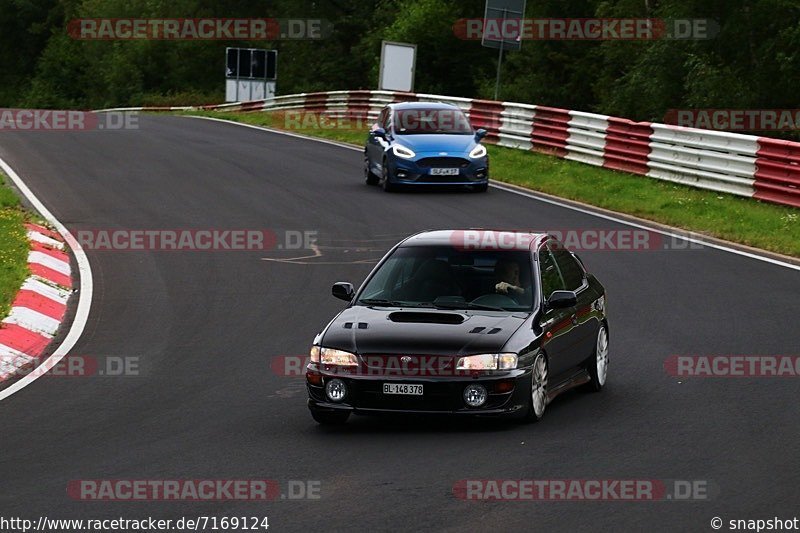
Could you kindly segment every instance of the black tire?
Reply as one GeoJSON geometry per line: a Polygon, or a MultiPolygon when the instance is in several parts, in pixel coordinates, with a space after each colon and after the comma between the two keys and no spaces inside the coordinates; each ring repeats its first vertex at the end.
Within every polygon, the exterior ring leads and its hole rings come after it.
{"type": "Polygon", "coordinates": [[[540,421],[544,416],[547,404],[547,393],[548,375],[549,365],[545,353],[540,353],[536,358],[533,365],[531,376],[531,391],[528,397],[528,404],[524,414],[523,421],[531,423],[540,421]],[[544,377],[543,390],[544,398],[540,409],[537,409],[534,404],[534,381],[541,370],[540,365],[544,364],[544,377]]]}
{"type": "Polygon", "coordinates": [[[365,181],[367,185],[376,185],[379,181],[379,177],[372,172],[369,167],[369,159],[365,155],[364,162],[364,171],[365,181]]]}
{"type": "Polygon", "coordinates": [[[380,182],[382,189],[386,192],[394,192],[397,190],[397,186],[393,184],[389,181],[389,175],[388,162],[384,159],[382,166],[382,176],[380,182]]]}
{"type": "Polygon", "coordinates": [[[311,409],[311,415],[316,422],[322,425],[342,425],[346,423],[350,415],[350,411],[320,411],[311,409]]]}
{"type": "Polygon", "coordinates": [[[583,390],[590,392],[600,392],[605,385],[607,379],[608,363],[608,331],[605,324],[601,323],[597,338],[593,355],[587,360],[586,367],[588,373],[590,377],[590,381],[583,386],[583,390]],[[600,360],[604,360],[604,371],[601,367],[600,360]]]}
{"type": "Polygon", "coordinates": [[[474,186],[472,186],[472,191],[476,193],[483,193],[487,192],[488,188],[488,182],[487,184],[483,184],[474,186]]]}

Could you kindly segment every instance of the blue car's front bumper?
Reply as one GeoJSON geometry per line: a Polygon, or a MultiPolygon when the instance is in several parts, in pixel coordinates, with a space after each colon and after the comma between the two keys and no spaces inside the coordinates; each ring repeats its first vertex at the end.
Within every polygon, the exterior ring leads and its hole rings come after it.
{"type": "Polygon", "coordinates": [[[442,156],[422,153],[411,159],[405,159],[395,156],[388,158],[389,170],[389,182],[396,184],[445,185],[483,185],[488,183],[489,177],[489,164],[488,157],[474,159],[467,157],[442,156]],[[458,174],[450,175],[437,175],[433,169],[458,169],[458,174]]]}

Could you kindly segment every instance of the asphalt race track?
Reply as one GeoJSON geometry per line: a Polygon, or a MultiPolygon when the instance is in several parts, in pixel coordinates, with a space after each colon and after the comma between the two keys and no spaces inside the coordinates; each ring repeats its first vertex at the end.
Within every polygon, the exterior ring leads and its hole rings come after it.
{"type": "Polygon", "coordinates": [[[374,261],[399,239],[417,230],[474,226],[557,229],[627,229],[620,224],[494,188],[486,195],[457,192],[388,194],[363,184],[360,152],[228,124],[171,116],[142,116],[139,130],[120,131],[3,133],[0,154],[68,229],[263,229],[317,232],[321,256],[293,261],[273,261],[310,255],[308,251],[224,252],[87,252],[94,278],[94,298],[86,330],[72,353],[86,356],[140,358],[141,376],[43,377],[0,403],[0,508],[5,516],[68,518],[179,518],[183,516],[268,516],[273,531],[330,530],[598,530],[709,531],[711,518],[792,518],[800,509],[798,379],[677,379],[664,372],[664,360],[673,355],[799,355],[800,272],[716,249],[583,252],[579,254],[609,290],[611,361],[608,387],[599,395],[571,392],[552,403],[542,424],[525,425],[459,420],[354,417],[343,429],[318,428],[308,413],[303,378],[277,375],[270,363],[277,356],[306,354],[314,335],[343,305],[329,294],[333,281],[361,282],[374,261]],[[715,493],[709,501],[484,502],[460,500],[452,489],[460,479],[647,479],[708,481],[715,493]],[[254,479],[320,481],[320,499],[255,502],[84,502],[67,497],[67,483],[79,479],[254,479]]]}

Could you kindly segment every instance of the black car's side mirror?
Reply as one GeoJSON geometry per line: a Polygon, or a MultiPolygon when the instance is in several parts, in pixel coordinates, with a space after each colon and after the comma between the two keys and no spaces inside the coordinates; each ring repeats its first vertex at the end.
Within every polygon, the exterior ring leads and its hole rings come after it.
{"type": "Polygon", "coordinates": [[[577,297],[574,291],[559,290],[553,292],[547,302],[547,307],[550,309],[555,309],[568,308],[577,305],[577,297]]]}
{"type": "Polygon", "coordinates": [[[475,140],[479,142],[480,141],[487,136],[488,132],[487,130],[480,128],[482,129],[478,129],[475,133],[475,140]]]}
{"type": "Polygon", "coordinates": [[[332,287],[332,295],[338,298],[349,302],[352,300],[355,294],[355,290],[352,284],[348,282],[336,282],[332,287]]]}
{"type": "Polygon", "coordinates": [[[382,128],[376,128],[371,131],[374,136],[385,140],[387,135],[385,130],[382,128]]]}

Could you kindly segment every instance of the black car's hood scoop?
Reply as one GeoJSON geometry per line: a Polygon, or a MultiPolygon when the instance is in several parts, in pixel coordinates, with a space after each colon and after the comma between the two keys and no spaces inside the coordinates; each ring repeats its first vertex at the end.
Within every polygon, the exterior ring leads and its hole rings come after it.
{"type": "Polygon", "coordinates": [[[323,346],[364,354],[405,354],[454,355],[497,352],[501,350],[511,336],[525,321],[527,315],[520,313],[511,314],[477,311],[456,312],[451,310],[423,309],[407,309],[356,306],[345,309],[325,331],[321,342],[323,346]]]}
{"type": "Polygon", "coordinates": [[[388,317],[392,322],[407,323],[453,324],[460,324],[464,322],[467,317],[457,313],[443,312],[403,311],[389,313],[388,317]]]}

